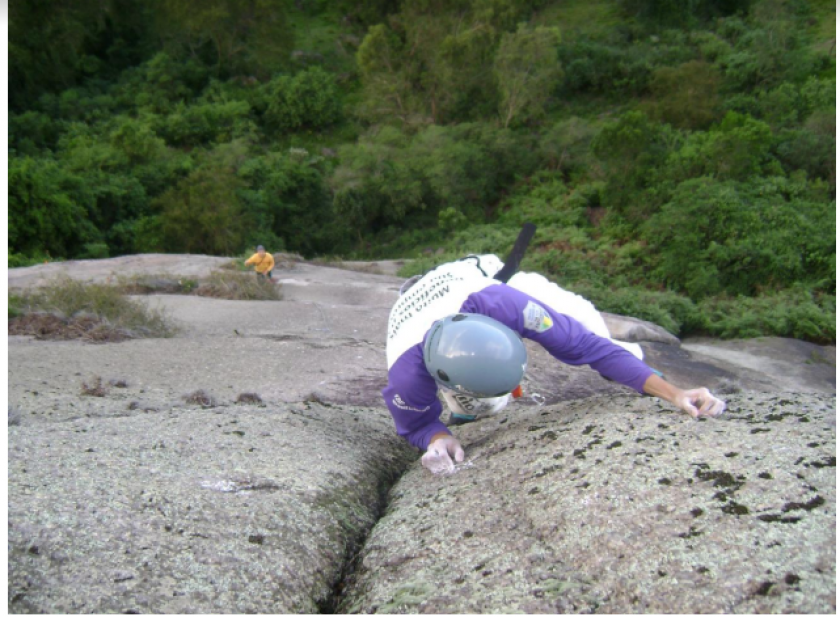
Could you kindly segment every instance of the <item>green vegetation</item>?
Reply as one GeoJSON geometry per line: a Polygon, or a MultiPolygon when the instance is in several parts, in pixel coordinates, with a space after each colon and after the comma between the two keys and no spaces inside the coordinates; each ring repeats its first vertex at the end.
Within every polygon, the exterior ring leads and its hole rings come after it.
{"type": "Polygon", "coordinates": [[[540,227],[523,267],[537,270],[609,311],[650,319],[681,335],[696,333],[730,337],[772,334],[830,343],[836,339],[835,4],[826,0],[433,0],[293,3],[289,0],[70,0],[58,6],[41,0],[9,0],[9,266],[16,267],[54,259],[93,258],[157,251],[238,255],[257,244],[314,258],[419,258],[406,273],[475,251],[506,254],[524,220],[540,227]],[[445,249],[435,260],[422,255],[429,249],[445,249]]]}

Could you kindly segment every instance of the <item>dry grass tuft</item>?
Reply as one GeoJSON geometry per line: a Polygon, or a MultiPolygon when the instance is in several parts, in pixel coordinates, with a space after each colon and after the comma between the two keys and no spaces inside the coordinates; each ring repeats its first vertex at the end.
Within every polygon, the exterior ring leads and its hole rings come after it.
{"type": "Polygon", "coordinates": [[[305,260],[301,255],[294,253],[278,252],[272,254],[275,261],[275,269],[290,269],[294,268],[296,264],[305,262],[305,260]]]}
{"type": "Polygon", "coordinates": [[[68,318],[52,313],[35,312],[26,314],[9,320],[8,331],[9,335],[20,335],[33,336],[38,339],[45,340],[67,340],[82,339],[92,342],[118,342],[132,338],[127,331],[114,327],[95,316],[89,315],[82,315],[68,318]]]}
{"type": "Polygon", "coordinates": [[[183,400],[190,404],[199,405],[204,408],[217,406],[214,398],[204,391],[200,389],[186,395],[184,395],[183,400]]]}
{"type": "Polygon", "coordinates": [[[109,392],[107,388],[103,385],[101,377],[97,376],[93,376],[90,381],[90,384],[83,382],[81,386],[81,395],[86,396],[105,397],[109,392]]]}
{"type": "Polygon", "coordinates": [[[242,393],[236,398],[236,403],[249,404],[260,404],[263,402],[261,398],[258,394],[254,393],[249,393],[242,393]]]}
{"type": "Polygon", "coordinates": [[[198,281],[194,279],[163,273],[161,274],[141,274],[129,276],[118,276],[116,285],[122,293],[133,295],[166,294],[192,294],[198,286],[198,281]]]}
{"type": "Polygon", "coordinates": [[[9,315],[8,334],[32,335],[40,339],[56,339],[61,340],[82,339],[93,342],[116,342],[133,338],[173,336],[175,330],[167,321],[162,311],[149,309],[143,305],[125,296],[117,287],[76,281],[69,278],[63,278],[16,298],[15,315],[9,315]]]}
{"type": "Polygon", "coordinates": [[[200,296],[234,300],[278,300],[282,298],[279,285],[267,280],[252,273],[224,272],[219,271],[212,274],[200,284],[195,293],[200,296]]]}

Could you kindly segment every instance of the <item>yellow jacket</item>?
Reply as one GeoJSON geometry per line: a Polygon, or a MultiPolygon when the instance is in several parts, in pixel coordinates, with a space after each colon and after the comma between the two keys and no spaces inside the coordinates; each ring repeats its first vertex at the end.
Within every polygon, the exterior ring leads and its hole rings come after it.
{"type": "Polygon", "coordinates": [[[258,253],[253,254],[245,263],[247,265],[254,265],[256,272],[264,274],[273,270],[275,263],[273,257],[270,253],[267,252],[262,256],[258,253]]]}

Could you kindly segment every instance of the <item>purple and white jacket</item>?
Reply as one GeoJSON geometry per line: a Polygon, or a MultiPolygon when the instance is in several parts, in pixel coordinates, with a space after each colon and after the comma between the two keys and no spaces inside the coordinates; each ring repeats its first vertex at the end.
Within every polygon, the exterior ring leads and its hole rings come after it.
{"type": "Polygon", "coordinates": [[[442,265],[428,273],[401,296],[390,312],[387,341],[388,385],[381,393],[395,421],[397,432],[415,446],[425,450],[434,434],[449,431],[441,421],[442,405],[438,397],[438,385],[425,367],[423,359],[423,343],[434,321],[459,312],[483,314],[505,324],[520,335],[541,345],[556,359],[571,365],[587,364],[607,378],[642,392],[644,383],[653,372],[641,359],[639,346],[611,340],[600,313],[588,301],[557,286],[538,274],[518,273],[506,284],[491,278],[504,265],[495,255],[481,255],[442,265]]]}

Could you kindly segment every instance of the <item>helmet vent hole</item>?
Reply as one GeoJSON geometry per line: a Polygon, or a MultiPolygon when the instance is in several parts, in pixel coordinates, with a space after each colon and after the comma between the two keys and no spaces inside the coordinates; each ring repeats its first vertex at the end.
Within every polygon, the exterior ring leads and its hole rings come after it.
{"type": "Polygon", "coordinates": [[[453,322],[456,322],[461,321],[467,318],[467,316],[462,314],[457,314],[459,315],[455,315],[452,319],[453,322]]]}
{"type": "Polygon", "coordinates": [[[438,377],[444,381],[449,382],[449,377],[445,371],[439,369],[437,372],[438,377]]]}

